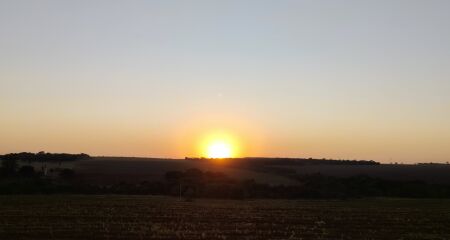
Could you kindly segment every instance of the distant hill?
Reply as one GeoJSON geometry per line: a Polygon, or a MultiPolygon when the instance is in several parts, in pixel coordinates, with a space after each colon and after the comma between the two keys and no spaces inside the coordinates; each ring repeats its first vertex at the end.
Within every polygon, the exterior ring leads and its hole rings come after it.
{"type": "Polygon", "coordinates": [[[102,193],[125,194],[158,194],[179,195],[182,187],[184,192],[192,192],[200,197],[244,197],[248,196],[266,198],[330,198],[376,196],[381,197],[450,197],[450,164],[419,164],[415,165],[399,164],[383,164],[368,160],[342,160],[302,158],[246,158],[212,159],[201,158],[169,159],[125,157],[91,157],[87,154],[47,153],[24,153],[3,154],[0,166],[0,193],[86,193],[97,194],[102,193]]]}
{"type": "Polygon", "coordinates": [[[88,182],[109,184],[113,183],[128,182],[155,181],[163,179],[165,173],[169,171],[183,171],[191,168],[195,168],[205,171],[223,172],[233,178],[242,180],[253,179],[257,182],[269,184],[298,185],[297,177],[315,174],[342,178],[363,175],[378,178],[397,181],[421,181],[438,184],[450,184],[450,165],[426,163],[420,164],[384,164],[371,160],[346,160],[299,158],[272,158],[256,157],[221,159],[194,158],[176,159],[143,158],[135,157],[92,157],[86,154],[50,153],[43,152],[35,153],[23,152],[0,155],[0,159],[4,160],[13,159],[19,161],[19,166],[30,165],[38,169],[44,167],[50,170],[60,168],[69,168],[74,170],[78,179],[88,182]]]}
{"type": "MultiPolygon", "coordinates": [[[[299,158],[278,158],[256,157],[247,157],[245,158],[226,158],[224,162],[228,164],[245,164],[268,165],[283,165],[291,166],[314,165],[380,165],[380,163],[372,160],[341,160],[329,159],[299,158]]],[[[205,158],[192,158],[186,157],[185,160],[198,161],[209,161],[213,159],[205,158]]]]}
{"type": "Polygon", "coordinates": [[[52,153],[40,152],[36,153],[26,152],[22,152],[20,153],[11,153],[3,155],[0,155],[0,159],[9,160],[13,160],[31,162],[61,162],[74,161],[84,159],[88,159],[91,157],[88,155],[83,153],[79,154],[57,153],[52,153]]]}
{"type": "Polygon", "coordinates": [[[88,161],[77,161],[75,165],[74,169],[78,176],[84,181],[106,184],[124,182],[132,182],[136,183],[144,181],[150,181],[163,180],[165,172],[172,171],[184,171],[188,169],[195,168],[204,171],[222,172],[231,177],[242,180],[247,179],[253,179],[258,182],[277,185],[277,184],[290,185],[298,184],[298,182],[287,177],[270,173],[266,173],[247,168],[224,165],[225,164],[217,164],[213,161],[187,161],[180,159],[133,158],[119,157],[94,157],[88,161]]]}

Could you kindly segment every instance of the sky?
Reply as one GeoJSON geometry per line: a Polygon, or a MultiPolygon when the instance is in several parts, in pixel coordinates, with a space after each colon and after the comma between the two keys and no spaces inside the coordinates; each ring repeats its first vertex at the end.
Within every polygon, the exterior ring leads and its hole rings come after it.
{"type": "Polygon", "coordinates": [[[67,0],[0,0],[0,153],[31,151],[86,153],[93,155],[162,157],[173,158],[199,155],[198,144],[213,134],[232,136],[241,156],[294,157],[309,157],[343,159],[371,159],[383,162],[450,162],[450,13],[450,1],[442,0],[305,1],[233,0],[220,1],[210,0],[171,1],[67,0]]]}

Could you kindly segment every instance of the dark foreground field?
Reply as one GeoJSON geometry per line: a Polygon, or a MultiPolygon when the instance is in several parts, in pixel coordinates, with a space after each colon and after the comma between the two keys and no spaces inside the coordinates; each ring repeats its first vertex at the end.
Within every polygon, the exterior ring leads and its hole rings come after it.
{"type": "Polygon", "coordinates": [[[450,239],[450,200],[363,199],[359,200],[337,201],[254,200],[250,201],[215,200],[196,200],[192,202],[181,201],[175,198],[143,196],[96,196],[56,195],[38,196],[29,195],[25,196],[0,196],[0,239],[384,239],[450,239]]]}

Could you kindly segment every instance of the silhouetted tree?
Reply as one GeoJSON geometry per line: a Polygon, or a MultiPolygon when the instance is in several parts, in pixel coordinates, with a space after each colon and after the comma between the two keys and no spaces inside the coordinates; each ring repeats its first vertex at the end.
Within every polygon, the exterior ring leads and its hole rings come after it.
{"type": "Polygon", "coordinates": [[[68,180],[73,178],[75,174],[74,170],[65,168],[66,169],[61,170],[61,172],[59,174],[60,178],[67,180],[68,180]]]}
{"type": "Polygon", "coordinates": [[[171,195],[177,195],[181,198],[182,193],[182,189],[181,182],[184,175],[182,172],[178,171],[170,171],[165,173],[165,178],[168,183],[168,193],[171,195]]]}
{"type": "Polygon", "coordinates": [[[184,174],[184,181],[188,183],[197,184],[201,184],[203,181],[203,172],[200,170],[195,168],[191,168],[191,169],[186,170],[184,174]]]}
{"type": "Polygon", "coordinates": [[[35,176],[35,171],[33,166],[25,165],[27,166],[22,166],[19,170],[18,172],[19,176],[30,178],[35,176]]]}
{"type": "Polygon", "coordinates": [[[16,159],[3,159],[1,162],[1,171],[3,175],[9,175],[7,176],[13,175],[15,174],[18,167],[18,164],[16,159]]]}
{"type": "Polygon", "coordinates": [[[167,182],[174,184],[178,184],[181,180],[182,176],[183,178],[183,173],[179,171],[168,171],[167,173],[166,171],[165,178],[167,182]]]}
{"type": "Polygon", "coordinates": [[[48,162],[52,161],[55,162],[63,162],[81,160],[90,158],[90,156],[84,153],[78,154],[56,153],[47,153],[43,151],[37,153],[36,154],[27,152],[17,153],[12,153],[1,156],[0,157],[3,159],[14,159],[20,161],[34,162],[38,161],[39,162],[48,162]]]}

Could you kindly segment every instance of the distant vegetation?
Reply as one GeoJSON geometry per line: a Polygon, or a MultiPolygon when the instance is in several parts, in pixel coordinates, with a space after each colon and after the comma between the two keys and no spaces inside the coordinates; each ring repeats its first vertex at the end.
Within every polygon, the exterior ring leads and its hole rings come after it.
{"type": "Polygon", "coordinates": [[[446,198],[450,197],[450,186],[442,185],[430,184],[418,181],[391,181],[365,176],[359,176],[344,178],[330,177],[319,174],[296,176],[296,178],[301,184],[292,186],[260,184],[252,180],[237,181],[228,177],[222,173],[204,172],[197,169],[190,169],[183,172],[179,171],[174,171],[166,173],[166,185],[171,195],[181,194],[190,197],[194,196],[199,197],[230,198],[335,198],[333,199],[368,197],[393,197],[424,198],[446,198]]]}
{"type": "Polygon", "coordinates": [[[23,152],[21,153],[12,153],[4,155],[0,155],[0,159],[7,160],[11,160],[31,162],[62,162],[73,161],[90,158],[90,156],[86,154],[83,153],[79,154],[57,153],[51,153],[41,152],[35,153],[23,152]]]}
{"type": "MultiPolygon", "coordinates": [[[[241,164],[264,165],[287,165],[291,166],[314,165],[380,165],[380,163],[372,160],[345,160],[325,159],[303,158],[273,158],[251,157],[246,158],[236,158],[224,159],[226,164],[241,164]]],[[[190,158],[186,157],[185,160],[198,161],[207,161],[212,160],[207,158],[190,158]]]]}
{"type": "MultiPolygon", "coordinates": [[[[135,183],[124,181],[117,183],[104,184],[98,182],[82,181],[74,169],[55,164],[51,168],[47,167],[46,162],[61,163],[91,158],[86,154],[54,154],[41,152],[36,154],[26,153],[8,154],[1,156],[0,179],[0,194],[24,193],[28,194],[37,193],[66,193],[89,194],[136,194],[169,195],[188,199],[199,198],[227,198],[236,199],[259,198],[285,198],[289,199],[306,198],[323,198],[338,199],[368,197],[396,197],[419,198],[450,198],[450,184],[436,184],[419,181],[396,181],[362,175],[346,177],[335,177],[318,174],[299,174],[294,170],[283,167],[293,165],[326,164],[349,165],[378,165],[379,163],[372,161],[365,161],[301,159],[274,159],[268,158],[246,159],[233,159],[225,163],[234,168],[252,169],[257,172],[264,172],[288,178],[298,184],[292,185],[271,184],[257,182],[253,179],[238,179],[230,176],[220,171],[201,170],[196,168],[191,168],[184,170],[168,171],[164,174],[164,178],[135,183]]],[[[204,161],[207,159],[187,159],[198,161],[204,161]]]]}
{"type": "Polygon", "coordinates": [[[41,152],[36,154],[35,153],[13,153],[0,156],[1,163],[0,168],[0,194],[45,193],[59,193],[72,192],[74,187],[72,181],[75,174],[73,169],[58,167],[48,169],[45,163],[50,162],[62,163],[64,162],[90,158],[87,154],[54,154],[41,152]],[[30,165],[35,162],[40,162],[43,164],[40,169],[36,169],[34,165],[30,165]]]}

